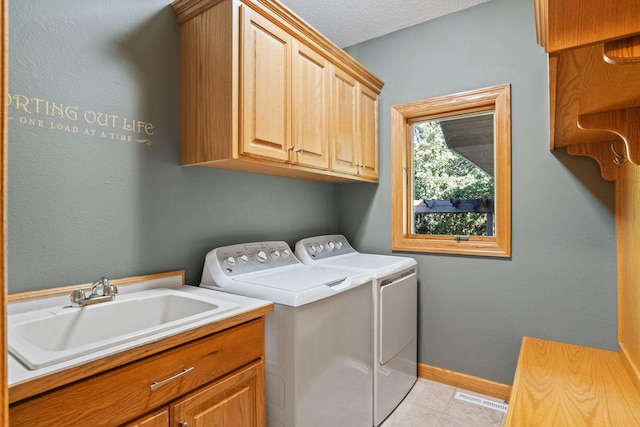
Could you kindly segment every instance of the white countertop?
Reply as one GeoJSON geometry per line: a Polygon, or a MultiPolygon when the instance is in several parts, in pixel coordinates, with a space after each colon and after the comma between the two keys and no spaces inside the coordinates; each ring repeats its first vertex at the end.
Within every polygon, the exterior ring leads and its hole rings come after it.
{"type": "MultiPolygon", "coordinates": [[[[57,372],[126,350],[144,345],[190,330],[266,306],[272,302],[188,285],[182,285],[182,276],[170,276],[119,287],[119,294],[129,293],[158,288],[168,288],[206,298],[214,298],[237,304],[239,307],[226,312],[201,319],[190,324],[152,335],[88,354],[57,364],[34,370],[30,370],[17,360],[10,353],[8,359],[8,386],[57,372]]],[[[8,315],[39,309],[69,305],[69,295],[59,296],[20,301],[8,304],[7,311],[8,315]]]]}

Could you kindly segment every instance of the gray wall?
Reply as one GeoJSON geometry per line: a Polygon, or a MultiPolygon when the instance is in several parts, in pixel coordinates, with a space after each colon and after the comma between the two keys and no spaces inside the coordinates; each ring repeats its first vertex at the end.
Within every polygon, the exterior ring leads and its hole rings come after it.
{"type": "Polygon", "coordinates": [[[104,275],[114,278],[186,268],[188,283],[199,283],[205,252],[220,245],[259,240],[285,240],[292,244],[302,236],[337,232],[336,185],[215,169],[179,166],[179,26],[167,0],[57,0],[22,0],[10,2],[10,67],[9,90],[13,97],[9,109],[8,283],[10,293],[88,282],[104,275]],[[150,123],[155,128],[140,132],[127,130],[133,121],[150,123]],[[21,96],[40,99],[25,106],[21,96]]]}
{"type": "Polygon", "coordinates": [[[179,28],[166,0],[57,0],[19,0],[10,3],[10,94],[42,99],[39,111],[10,104],[8,257],[9,291],[15,292],[86,282],[101,276],[120,277],[186,268],[188,283],[198,283],[205,253],[216,246],[240,242],[273,239],[295,242],[298,238],[341,230],[360,250],[390,254],[390,107],[395,104],[504,83],[512,83],[513,255],[509,260],[436,255],[415,255],[420,267],[420,362],[510,384],[522,335],[530,335],[613,349],[616,344],[616,271],[612,184],[601,182],[594,162],[548,151],[548,102],[545,53],[536,45],[531,0],[497,0],[353,47],[350,52],[386,82],[380,105],[381,177],[379,185],[359,184],[338,185],[179,165],[179,28]],[[153,135],[124,129],[133,119],[153,124],[153,135]],[[46,110],[44,100],[71,108],[61,117],[55,109],[46,110]]]}
{"type": "Polygon", "coordinates": [[[493,0],[476,7],[351,47],[348,51],[385,82],[380,104],[381,179],[378,188],[349,185],[339,187],[340,229],[360,250],[390,253],[391,242],[390,181],[390,108],[394,105],[421,99],[506,83],[512,84],[512,258],[504,259],[442,255],[411,254],[419,263],[419,362],[505,383],[511,383],[522,336],[526,335],[612,349],[617,347],[616,316],[616,259],[613,184],[601,180],[595,162],[589,159],[568,157],[563,151],[549,153],[549,119],[546,54],[536,42],[532,0],[493,0]]]}

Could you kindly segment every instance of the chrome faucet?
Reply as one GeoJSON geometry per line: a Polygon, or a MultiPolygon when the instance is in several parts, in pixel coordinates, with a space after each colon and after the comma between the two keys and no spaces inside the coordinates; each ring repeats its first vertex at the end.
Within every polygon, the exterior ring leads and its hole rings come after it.
{"type": "Polygon", "coordinates": [[[71,294],[70,298],[73,305],[78,306],[84,306],[104,302],[112,301],[118,292],[118,290],[116,286],[110,284],[106,277],[101,277],[92,284],[90,295],[88,297],[83,289],[75,289],[71,294]],[[98,288],[102,286],[102,296],[98,292],[98,288]]]}
{"type": "Polygon", "coordinates": [[[92,284],[91,293],[90,297],[100,296],[97,291],[98,287],[102,286],[103,290],[103,296],[114,295],[118,293],[117,287],[111,285],[106,277],[102,277],[96,281],[92,284]]]}

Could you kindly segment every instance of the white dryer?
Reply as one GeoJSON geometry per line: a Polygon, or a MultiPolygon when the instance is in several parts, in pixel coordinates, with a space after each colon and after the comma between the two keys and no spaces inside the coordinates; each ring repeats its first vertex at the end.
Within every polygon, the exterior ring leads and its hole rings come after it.
{"type": "Polygon", "coordinates": [[[273,301],[276,310],[266,316],[265,337],[267,421],[268,427],[372,427],[373,341],[371,278],[365,274],[305,265],[297,259],[287,243],[277,241],[240,244],[216,248],[207,254],[201,282],[202,287],[273,301]]]}
{"type": "Polygon", "coordinates": [[[295,246],[295,254],[305,264],[315,266],[321,266],[355,272],[363,272],[373,277],[374,335],[374,376],[373,381],[374,389],[373,416],[374,426],[379,426],[393,411],[409,392],[417,378],[417,264],[413,258],[395,256],[360,253],[353,248],[343,235],[328,235],[308,238],[298,241],[295,246]]]}

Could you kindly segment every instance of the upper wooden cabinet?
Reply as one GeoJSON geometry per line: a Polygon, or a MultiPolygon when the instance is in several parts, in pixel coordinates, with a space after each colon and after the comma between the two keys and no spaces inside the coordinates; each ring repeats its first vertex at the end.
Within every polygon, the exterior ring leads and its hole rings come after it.
{"type": "Polygon", "coordinates": [[[538,41],[549,54],[550,113],[551,121],[551,149],[566,147],[568,152],[575,155],[587,155],[596,159],[601,167],[603,178],[614,181],[618,165],[627,160],[640,164],[640,39],[640,19],[637,0],[622,0],[614,2],[606,0],[567,0],[563,1],[535,0],[536,22],[538,41]]]}
{"type": "Polygon", "coordinates": [[[358,172],[360,176],[373,179],[378,177],[378,94],[360,84],[359,97],[359,105],[358,116],[359,130],[360,134],[357,140],[358,147],[357,152],[359,156],[358,172]]]}
{"type": "MultiPolygon", "coordinates": [[[[243,38],[242,49],[242,98],[240,116],[242,124],[240,155],[260,157],[285,162],[289,160],[289,149],[291,145],[291,62],[292,39],[288,34],[262,16],[242,7],[243,23],[241,34],[243,38]]],[[[183,116],[182,126],[187,125],[190,118],[183,116]]],[[[182,140],[186,145],[189,149],[189,140],[182,140]]],[[[190,103],[183,98],[183,103],[190,103]]],[[[194,76],[184,76],[190,79],[194,76]]],[[[200,71],[206,73],[208,69],[200,71]]],[[[205,103],[213,100],[204,100],[205,103]]]]}
{"type": "Polygon", "coordinates": [[[378,113],[378,104],[377,93],[359,83],[355,78],[338,68],[333,67],[331,77],[331,170],[359,176],[365,179],[375,180],[378,176],[378,113]]]}
{"type": "Polygon", "coordinates": [[[361,181],[378,182],[378,97],[383,83],[348,55],[314,30],[285,7],[272,0],[177,0],[172,5],[181,24],[182,36],[181,65],[181,164],[217,167],[300,178],[335,181],[361,181]],[[350,83],[353,92],[348,95],[336,86],[336,74],[350,83]]]}
{"type": "Polygon", "coordinates": [[[292,161],[301,165],[320,168],[326,170],[329,164],[329,107],[330,103],[329,80],[331,64],[325,58],[306,46],[298,42],[294,42],[293,57],[293,88],[294,98],[292,114],[293,130],[292,153],[293,157],[292,161]]]}

